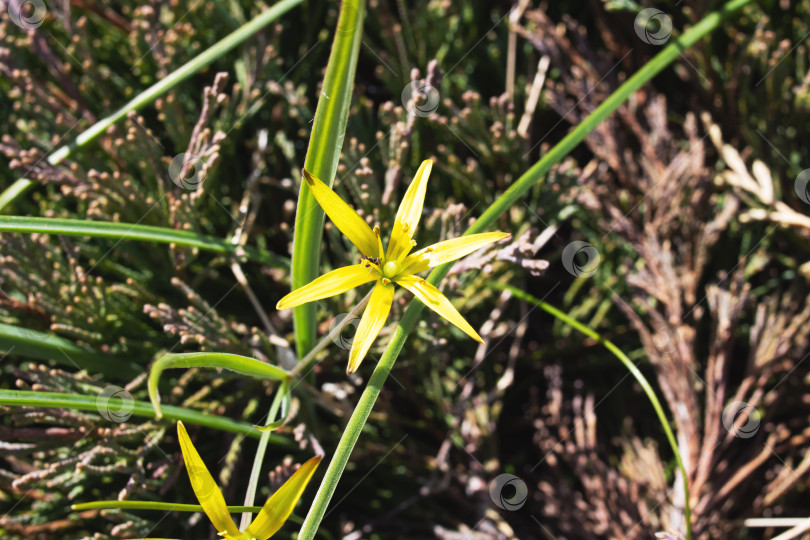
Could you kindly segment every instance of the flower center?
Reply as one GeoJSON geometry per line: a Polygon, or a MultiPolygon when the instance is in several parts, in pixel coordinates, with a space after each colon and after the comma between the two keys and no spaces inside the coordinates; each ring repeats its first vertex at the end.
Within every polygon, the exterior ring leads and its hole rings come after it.
{"type": "Polygon", "coordinates": [[[399,270],[399,266],[396,261],[388,261],[383,265],[382,270],[383,276],[390,279],[394,278],[399,270]]]}

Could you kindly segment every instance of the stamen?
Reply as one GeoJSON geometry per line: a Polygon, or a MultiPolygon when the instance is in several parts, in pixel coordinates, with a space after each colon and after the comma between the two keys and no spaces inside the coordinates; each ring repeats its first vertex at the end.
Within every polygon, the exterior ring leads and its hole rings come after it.
{"type": "Polygon", "coordinates": [[[391,282],[391,280],[387,278],[382,278],[382,281],[383,285],[389,285],[391,282]]]}
{"type": "Polygon", "coordinates": [[[375,262],[366,260],[365,264],[364,262],[364,267],[368,269],[369,274],[374,273],[375,273],[379,276],[382,276],[382,272],[381,269],[375,262]]]}
{"type": "Polygon", "coordinates": [[[373,230],[377,238],[378,250],[378,258],[384,259],[385,254],[380,234],[380,226],[375,226],[373,230]]]}

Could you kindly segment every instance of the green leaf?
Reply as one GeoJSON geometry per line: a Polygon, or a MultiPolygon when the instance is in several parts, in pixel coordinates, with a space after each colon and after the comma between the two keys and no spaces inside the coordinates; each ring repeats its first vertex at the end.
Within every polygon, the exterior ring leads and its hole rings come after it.
{"type": "Polygon", "coordinates": [[[287,418],[283,418],[263,426],[254,425],[254,427],[261,432],[271,432],[281,427],[285,422],[287,418]]]}
{"type": "Polygon", "coordinates": [[[217,253],[244,256],[253,261],[277,268],[289,268],[289,262],[285,259],[265,251],[253,247],[236,245],[223,239],[199,234],[189,231],[135,224],[71,219],[11,216],[0,216],[0,232],[33,233],[131,240],[175,244],[217,253]]]}
{"type": "Polygon", "coordinates": [[[165,369],[198,367],[207,368],[224,368],[241,374],[263,379],[286,381],[290,375],[284,370],[280,368],[253,358],[233,354],[209,352],[201,352],[198,353],[168,354],[158,359],[151,368],[148,385],[148,391],[154,410],[156,418],[160,419],[162,417],[158,384],[161,374],[165,369]]]}
{"type": "MultiPolygon", "coordinates": [[[[357,60],[361,43],[366,0],[344,0],[341,4],[340,14],[320,96],[318,102],[304,168],[331,186],[336,173],[346,127],[351,100],[357,60]]],[[[293,290],[307,284],[318,276],[324,214],[306,184],[301,182],[295,224],[293,244],[291,284],[293,290]]],[[[310,303],[294,308],[294,326],[298,358],[304,357],[314,345],[316,335],[315,304],[310,303]]]]}
{"type": "MultiPolygon", "coordinates": [[[[129,501],[103,500],[83,503],[79,503],[71,505],[71,510],[80,511],[99,509],[151,510],[157,510],[167,512],[175,511],[192,512],[203,512],[202,505],[160,502],[154,501],[129,501]]],[[[262,508],[258,506],[227,506],[229,512],[258,512],[262,508]]]]}

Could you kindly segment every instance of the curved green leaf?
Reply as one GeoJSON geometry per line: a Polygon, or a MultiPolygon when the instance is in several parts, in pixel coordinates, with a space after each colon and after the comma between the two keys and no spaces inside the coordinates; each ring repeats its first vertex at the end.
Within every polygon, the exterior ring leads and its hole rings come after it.
{"type": "Polygon", "coordinates": [[[263,379],[286,381],[289,377],[288,373],[282,369],[253,358],[233,354],[201,352],[198,353],[168,354],[158,359],[151,368],[148,384],[148,391],[155,415],[158,420],[162,417],[158,384],[161,374],[165,369],[198,367],[207,368],[221,368],[233,371],[241,374],[263,379]]]}

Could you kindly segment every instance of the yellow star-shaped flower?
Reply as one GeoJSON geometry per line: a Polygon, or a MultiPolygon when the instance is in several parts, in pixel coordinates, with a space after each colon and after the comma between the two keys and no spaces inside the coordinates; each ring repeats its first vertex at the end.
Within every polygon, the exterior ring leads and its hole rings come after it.
{"type": "MultiPolygon", "coordinates": [[[[239,530],[231,516],[222,493],[190,439],[182,422],[178,422],[177,427],[179,440],[185,464],[193,490],[203,510],[218,532],[218,536],[226,540],[266,540],[276,533],[289,517],[321,460],[321,456],[312,457],[298,469],[266,502],[257,516],[244,532],[239,530]]],[[[170,539],[150,538],[141,540],[172,540],[170,539]]]]}
{"type": "Polygon", "coordinates": [[[490,232],[461,237],[437,243],[416,252],[410,253],[415,244],[413,237],[421,216],[428,179],[432,166],[432,160],[424,160],[398,209],[388,247],[384,251],[379,227],[371,228],[355,211],[324,183],[304,170],[304,179],[315,198],[338,229],[359,249],[363,256],[361,263],[336,269],[293,291],[281,299],[276,306],[278,310],[291,308],[309,302],[333,296],[368,282],[376,282],[368,304],[359,323],[351,349],[347,374],[355,372],[385,323],[393,301],[395,283],[409,290],[428,307],[455,325],[475,340],[482,342],[481,338],[439,290],[416,274],[425,270],[463,257],[491,243],[511,235],[503,232],[490,232]]]}

